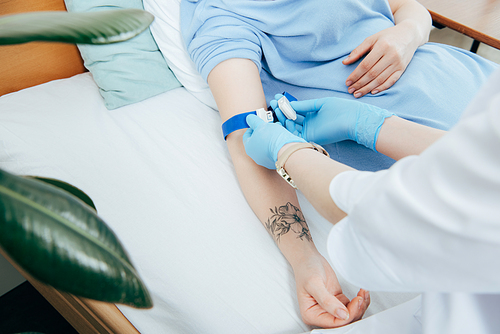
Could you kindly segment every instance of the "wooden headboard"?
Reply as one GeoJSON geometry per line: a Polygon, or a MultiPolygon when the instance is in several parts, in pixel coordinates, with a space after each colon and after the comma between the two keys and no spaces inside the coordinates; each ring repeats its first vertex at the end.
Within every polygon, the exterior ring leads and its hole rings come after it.
{"type": "MultiPolygon", "coordinates": [[[[36,42],[23,44],[4,46],[0,46],[0,96],[5,94],[53,80],[58,79],[66,78],[86,71],[84,67],[79,51],[75,45],[60,43],[36,42]]],[[[63,0],[0,0],[0,15],[6,15],[25,12],[36,11],[65,11],[66,9],[63,0]]]]}

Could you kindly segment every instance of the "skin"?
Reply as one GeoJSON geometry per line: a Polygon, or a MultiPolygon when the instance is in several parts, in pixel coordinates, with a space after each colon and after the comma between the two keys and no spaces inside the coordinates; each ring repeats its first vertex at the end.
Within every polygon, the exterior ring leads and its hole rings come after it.
{"type": "MultiPolygon", "coordinates": [[[[328,263],[316,248],[309,233],[305,238],[294,223],[294,228],[278,230],[287,233],[276,233],[276,229],[268,228],[269,232],[293,269],[296,283],[299,307],[303,321],[308,325],[329,328],[341,326],[361,318],[370,303],[368,291],[360,290],[357,296],[350,301],[344,294],[335,274],[328,263]]],[[[241,188],[250,206],[264,226],[272,225],[272,221],[276,218],[276,211],[283,211],[282,207],[295,211],[295,207],[300,213],[300,207],[295,190],[286,183],[276,172],[258,165],[246,154],[242,139],[245,129],[233,132],[227,136],[227,144],[241,188]]],[[[266,102],[257,66],[249,59],[229,59],[217,65],[208,76],[208,82],[223,121],[237,114],[266,107],[266,102]]],[[[308,227],[302,215],[296,213],[301,226],[308,227]]],[[[296,221],[283,218],[289,226],[296,221]]]]}
{"type": "Polygon", "coordinates": [[[367,38],[356,48],[350,54],[343,62],[347,66],[366,56],[346,80],[346,85],[350,94],[357,98],[361,97],[369,93],[376,94],[389,88],[397,82],[409,64],[417,48],[427,42],[432,24],[430,14],[424,7],[414,0],[388,0],[395,22],[395,26],[381,31],[367,38]]]}
{"type": "MultiPolygon", "coordinates": [[[[317,250],[309,233],[306,221],[300,218],[300,224],[295,221],[290,221],[282,217],[282,223],[293,228],[271,228],[273,220],[277,218],[275,209],[279,211],[283,208],[296,208],[300,213],[300,208],[295,191],[273,170],[267,169],[258,165],[246,154],[242,139],[245,129],[228,134],[227,144],[241,188],[249,204],[258,218],[266,228],[293,269],[295,277],[299,307],[303,321],[307,324],[325,328],[331,328],[345,325],[361,318],[370,303],[369,293],[362,289],[351,301],[344,295],[336,276],[329,264],[317,250]],[[300,230],[295,227],[302,226],[300,230]]],[[[208,82],[218,107],[222,120],[225,121],[234,115],[260,108],[266,108],[266,102],[257,66],[249,59],[229,59],[215,66],[208,77],[208,82]]],[[[414,29],[421,24],[412,23],[408,17],[415,4],[415,0],[390,0],[390,4],[395,14],[397,28],[387,31],[376,38],[371,47],[362,44],[352,52],[345,64],[355,61],[368,52],[368,56],[349,77],[352,82],[351,86],[355,88],[354,95],[358,91],[365,93],[373,90],[368,82],[369,75],[375,74],[378,79],[384,72],[377,74],[375,70],[369,71],[370,68],[380,68],[375,64],[393,60],[379,55],[384,52],[392,53],[394,49],[408,47],[409,52],[403,52],[406,65],[416,49],[426,38],[419,37],[419,43],[407,42],[416,34],[414,29]],[[383,40],[390,40],[399,37],[397,46],[388,47],[384,45],[383,40]]],[[[337,211],[329,219],[333,222],[343,217],[342,212],[337,211]]],[[[425,36],[425,29],[420,29],[425,36]]],[[[421,20],[420,15],[415,21],[421,20]]]]}
{"type": "MultiPolygon", "coordinates": [[[[347,215],[338,207],[330,196],[329,187],[332,179],[342,172],[353,170],[349,167],[333,160],[316,151],[308,149],[303,149],[292,154],[285,164],[285,168],[298,187],[319,213],[334,224],[347,215]],[[316,173],[310,173],[313,169],[316,173]]],[[[396,116],[392,116],[384,121],[380,131],[376,145],[377,151],[397,160],[410,155],[418,155],[447,132],[432,128],[405,120],[396,116]]],[[[289,147],[295,144],[291,143],[283,146],[278,153],[278,158],[289,147]]]]}

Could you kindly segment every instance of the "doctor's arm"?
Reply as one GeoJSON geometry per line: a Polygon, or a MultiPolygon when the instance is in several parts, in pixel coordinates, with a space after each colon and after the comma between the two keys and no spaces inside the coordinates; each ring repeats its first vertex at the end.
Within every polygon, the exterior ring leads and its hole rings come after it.
{"type": "MultiPolygon", "coordinates": [[[[349,212],[349,219],[328,237],[331,244],[330,255],[337,267],[348,280],[375,289],[386,291],[432,291],[486,294],[499,292],[498,261],[491,260],[500,257],[498,206],[500,183],[497,171],[500,164],[500,95],[495,95],[496,86],[491,83],[500,82],[498,74],[472,104],[463,119],[442,137],[439,132],[434,133],[436,140],[417,156],[412,156],[397,162],[387,170],[378,172],[355,172],[311,149],[301,149],[290,155],[284,166],[287,172],[309,200],[318,210],[332,205],[332,212],[319,212],[325,215],[342,213],[337,204],[349,212]]],[[[283,129],[261,122],[257,119],[245,141],[246,148],[255,141],[272,142],[283,129]]],[[[379,141],[387,135],[387,143],[395,133],[383,131],[388,123],[381,129],[379,141]]],[[[250,155],[255,161],[270,153],[262,150],[250,155]]],[[[286,145],[280,148],[280,156],[287,149],[286,145]]]]}
{"type": "MultiPolygon", "coordinates": [[[[299,116],[295,122],[285,121],[290,135],[296,135],[296,143],[302,139],[321,144],[329,144],[333,142],[349,139],[357,139],[358,143],[384,154],[396,160],[412,155],[418,155],[443,136],[446,132],[402,119],[382,109],[356,101],[333,98],[301,101],[291,103],[299,116]]],[[[336,204],[332,199],[329,192],[330,181],[339,174],[353,169],[335,161],[313,150],[303,150],[295,151],[287,160],[284,167],[299,188],[309,200],[320,214],[332,223],[336,223],[346,215],[336,204]]],[[[246,134],[247,153],[254,143],[261,142],[251,157],[259,163],[259,156],[270,154],[259,147],[266,147],[265,143],[273,143],[266,146],[278,146],[278,157],[295,143],[277,144],[281,135],[285,130],[278,126],[271,126],[264,124],[259,124],[260,130],[253,129],[246,134]]],[[[282,118],[280,109],[276,108],[276,113],[282,118]]],[[[276,101],[271,101],[271,105],[276,105],[276,101]]]]}
{"type": "MultiPolygon", "coordinates": [[[[494,120],[500,120],[497,108],[470,121],[461,122],[446,135],[419,155],[397,162],[388,170],[374,173],[368,172],[356,172],[312,149],[301,149],[292,154],[285,164],[286,170],[298,187],[321,214],[327,217],[334,215],[335,220],[345,215],[336,204],[348,210],[349,219],[330,241],[338,252],[331,251],[332,259],[344,277],[356,284],[366,284],[367,288],[388,291],[438,291],[498,293],[498,261],[492,261],[500,252],[498,220],[498,200],[500,179],[495,171],[500,164],[498,157],[500,121],[493,125],[494,120]],[[376,257],[371,253],[374,249],[383,249],[376,257]]],[[[294,144],[287,144],[280,149],[280,156],[289,147],[294,144]]]]}
{"type": "MultiPolygon", "coordinates": [[[[298,117],[293,121],[285,118],[278,107],[276,100],[272,100],[271,104],[280,120],[291,133],[309,142],[313,142],[322,145],[330,144],[346,140],[355,141],[359,144],[383,154],[393,159],[397,160],[410,155],[418,155],[447,132],[426,126],[400,118],[384,109],[354,100],[331,97],[327,98],[290,102],[298,117]]],[[[280,98],[279,93],[275,98],[280,98]]]]}
{"type": "MultiPolygon", "coordinates": [[[[344,295],[335,275],[328,263],[319,253],[315,247],[299,205],[295,190],[288,185],[276,172],[258,165],[246,154],[242,139],[245,130],[239,130],[227,135],[227,146],[233,162],[241,188],[251,208],[273,237],[281,251],[293,268],[296,281],[299,304],[303,320],[308,324],[323,327],[337,327],[361,318],[369,303],[369,297],[363,290],[351,301],[344,295]]],[[[229,59],[218,64],[209,74],[208,82],[218,107],[223,122],[234,115],[266,107],[266,102],[257,66],[249,59],[229,59]]]]}
{"type": "Polygon", "coordinates": [[[388,0],[394,19],[395,26],[383,30],[367,38],[357,47],[351,53],[343,62],[346,65],[352,64],[367,55],[346,79],[346,86],[348,86],[348,92],[357,98],[369,93],[376,94],[389,88],[399,79],[410,62],[417,48],[428,41],[432,22],[429,12],[415,0],[388,0]]]}
{"type": "Polygon", "coordinates": [[[403,119],[394,115],[394,116],[385,119],[384,123],[381,127],[376,144],[376,150],[381,153],[394,159],[398,160],[410,155],[418,155],[446,133],[445,131],[429,127],[403,119]]]}

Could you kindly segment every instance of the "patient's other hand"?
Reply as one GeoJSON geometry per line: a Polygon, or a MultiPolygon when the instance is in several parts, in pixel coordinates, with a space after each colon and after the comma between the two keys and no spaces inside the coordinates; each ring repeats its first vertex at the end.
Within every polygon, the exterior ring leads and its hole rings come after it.
{"type": "Polygon", "coordinates": [[[357,61],[365,55],[366,56],[349,76],[346,81],[346,86],[348,86],[348,92],[358,98],[363,96],[369,93],[376,94],[389,88],[397,82],[410,62],[415,52],[419,45],[417,38],[409,26],[402,24],[397,25],[383,30],[367,38],[356,48],[351,53],[343,62],[344,65],[348,65],[357,61]]]}
{"type": "Polygon", "coordinates": [[[294,268],[300,312],[304,322],[309,325],[325,328],[339,327],[361,319],[370,303],[370,297],[368,292],[362,289],[359,291],[357,296],[350,301],[343,293],[336,276],[329,264],[321,255],[317,254],[317,256],[309,257],[306,261],[301,261],[295,264],[294,268]]]}

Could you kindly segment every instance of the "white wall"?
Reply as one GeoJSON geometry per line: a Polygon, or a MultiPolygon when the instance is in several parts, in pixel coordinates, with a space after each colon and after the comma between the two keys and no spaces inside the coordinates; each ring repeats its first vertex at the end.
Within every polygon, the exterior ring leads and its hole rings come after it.
{"type": "Polygon", "coordinates": [[[24,277],[0,254],[0,296],[1,296],[25,281],[24,277]]]}

